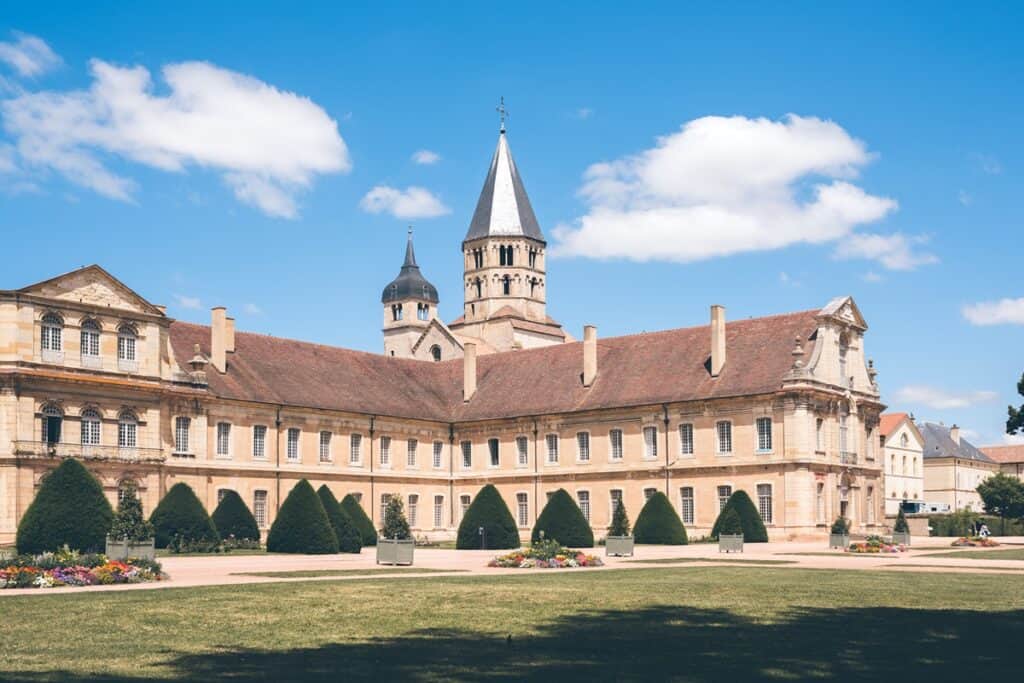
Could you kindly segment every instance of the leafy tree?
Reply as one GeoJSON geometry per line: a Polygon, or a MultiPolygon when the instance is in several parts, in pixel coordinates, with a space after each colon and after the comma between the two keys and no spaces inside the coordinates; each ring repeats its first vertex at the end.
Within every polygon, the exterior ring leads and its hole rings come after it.
{"type": "MultiPolygon", "coordinates": [[[[1011,435],[1020,433],[1024,434],[1024,403],[1020,408],[1008,407],[1008,419],[1006,425],[1007,434],[1011,435]]],[[[1024,373],[1017,385],[1017,392],[1024,398],[1024,373]]]]}
{"type": "Polygon", "coordinates": [[[283,503],[267,537],[267,551],[274,552],[309,554],[331,554],[339,552],[338,541],[326,511],[319,497],[306,479],[301,479],[292,489],[283,503]]]}
{"type": "MultiPolygon", "coordinates": [[[[744,533],[740,516],[735,508],[727,508],[720,513],[719,518],[716,523],[718,527],[718,531],[716,535],[735,535],[744,533]]],[[[745,534],[744,535],[744,541],[746,541],[745,534]]]]}
{"type": "Polygon", "coordinates": [[[65,459],[59,466],[45,477],[35,497],[23,517],[17,529],[16,544],[19,553],[39,553],[58,550],[65,545],[84,552],[101,552],[105,547],[105,541],[113,520],[113,512],[98,480],[77,460],[65,459]]]}
{"type": "Polygon", "coordinates": [[[898,513],[892,529],[896,532],[908,532],[909,528],[902,506],[898,511],[898,513]]]}
{"type": "Polygon", "coordinates": [[[324,484],[316,491],[324,507],[337,538],[340,552],[345,553],[360,553],[362,545],[360,534],[353,521],[337,500],[328,486],[324,484]]]}
{"type": "Polygon", "coordinates": [[[1024,517],[1024,483],[1014,477],[999,472],[980,483],[977,487],[977,491],[982,499],[985,511],[999,516],[1001,520],[1001,534],[1005,533],[1005,521],[1006,517],[1015,518],[1024,517]]]}
{"type": "Polygon", "coordinates": [[[593,547],[594,543],[593,532],[577,504],[564,489],[558,489],[550,498],[538,518],[531,535],[531,542],[540,541],[542,531],[544,538],[556,540],[565,546],[574,548],[593,547]]]}
{"type": "Polygon", "coordinates": [[[456,549],[500,549],[519,548],[520,540],[517,525],[504,500],[493,484],[487,484],[478,492],[463,517],[458,529],[456,549]],[[479,534],[481,527],[484,531],[484,535],[479,534]]]}
{"type": "Polygon", "coordinates": [[[348,494],[341,500],[341,506],[352,520],[359,532],[362,547],[373,546],[377,545],[377,533],[372,522],[365,512],[360,504],[352,494],[348,494]]]}
{"type": "Polygon", "coordinates": [[[143,517],[142,507],[134,485],[126,485],[118,505],[109,534],[112,539],[125,540],[132,542],[147,541],[154,538],[154,529],[152,524],[143,517]]]}
{"type": "Polygon", "coordinates": [[[381,533],[385,539],[392,539],[405,540],[411,538],[410,528],[404,512],[404,505],[400,495],[393,494],[388,497],[385,509],[384,523],[381,533]]]}
{"type": "Polygon", "coordinates": [[[660,492],[655,492],[647,501],[641,511],[634,527],[634,538],[637,544],[686,545],[688,541],[686,530],[666,495],[660,492]]]}
{"type": "Polygon", "coordinates": [[[767,531],[756,508],[747,493],[741,489],[734,492],[730,497],[715,523],[711,532],[712,538],[717,538],[722,515],[726,509],[734,509],[739,517],[742,525],[745,543],[762,543],[768,541],[767,531]]]}
{"type": "Polygon", "coordinates": [[[618,536],[622,537],[630,535],[630,522],[625,508],[624,501],[620,498],[617,503],[613,512],[612,520],[608,536],[618,536]]]}
{"type": "Polygon", "coordinates": [[[848,535],[850,528],[850,521],[844,517],[837,517],[831,526],[830,533],[836,535],[848,535]]]}
{"type": "Polygon", "coordinates": [[[260,541],[259,527],[253,515],[239,494],[233,490],[225,490],[221,500],[215,509],[211,517],[221,539],[225,540],[231,538],[242,540],[260,541]]]}

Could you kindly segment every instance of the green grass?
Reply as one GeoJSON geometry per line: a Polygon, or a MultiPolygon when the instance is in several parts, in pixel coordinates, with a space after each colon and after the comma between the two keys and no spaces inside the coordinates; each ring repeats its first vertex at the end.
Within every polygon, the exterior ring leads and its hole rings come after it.
{"type": "Polygon", "coordinates": [[[1018,572],[1024,572],[1024,568],[984,566],[973,566],[967,567],[960,565],[919,564],[911,563],[900,563],[898,567],[928,568],[937,567],[948,569],[956,569],[965,572],[972,572],[981,570],[986,571],[1007,572],[1011,573],[1018,572]]]}
{"type": "Polygon", "coordinates": [[[781,560],[746,558],[737,558],[727,557],[719,558],[713,557],[709,558],[687,557],[685,558],[673,558],[639,559],[627,560],[624,562],[643,564],[664,564],[687,563],[704,562],[727,563],[753,564],[762,565],[775,565],[796,564],[797,562],[793,560],[781,560]]]}
{"type": "Polygon", "coordinates": [[[320,570],[269,571],[265,572],[241,572],[232,574],[238,576],[247,576],[273,578],[310,578],[340,576],[369,576],[410,573],[461,573],[467,570],[452,570],[429,568],[397,568],[366,568],[362,569],[320,570]]]}
{"type": "Polygon", "coordinates": [[[876,558],[881,557],[892,559],[903,557],[907,557],[907,553],[855,553],[839,550],[835,551],[807,552],[791,552],[775,553],[775,555],[788,556],[816,556],[839,557],[872,557],[876,558]]]}
{"type": "Polygon", "coordinates": [[[1024,560],[1024,548],[1007,548],[1003,549],[970,549],[932,553],[920,556],[950,558],[957,558],[975,560],[1024,560]]]}
{"type": "Polygon", "coordinates": [[[694,680],[701,681],[820,678],[826,680],[1014,680],[1019,674],[1018,644],[1024,640],[1024,576],[721,566],[581,572],[531,572],[515,575],[321,581],[111,592],[90,592],[0,597],[4,633],[0,659],[0,681],[133,681],[155,678],[210,681],[375,680],[450,681],[694,680]]]}

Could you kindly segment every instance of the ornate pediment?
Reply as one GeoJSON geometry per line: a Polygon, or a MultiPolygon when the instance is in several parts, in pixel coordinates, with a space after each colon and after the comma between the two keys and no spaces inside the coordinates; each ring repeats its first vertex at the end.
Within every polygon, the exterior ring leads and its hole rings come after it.
{"type": "Polygon", "coordinates": [[[852,297],[848,296],[844,296],[831,300],[818,314],[818,318],[830,318],[838,320],[863,330],[867,330],[867,324],[852,297]]]}
{"type": "Polygon", "coordinates": [[[161,311],[140,296],[100,267],[93,265],[20,289],[21,293],[57,300],[75,302],[106,309],[155,315],[163,315],[161,311]]]}

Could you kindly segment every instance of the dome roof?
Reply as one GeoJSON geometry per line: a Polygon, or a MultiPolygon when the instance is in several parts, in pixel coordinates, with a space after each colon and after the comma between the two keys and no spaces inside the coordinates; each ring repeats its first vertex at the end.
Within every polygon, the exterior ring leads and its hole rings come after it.
{"type": "Polygon", "coordinates": [[[435,304],[439,303],[439,298],[436,288],[428,281],[422,275],[415,259],[412,238],[412,233],[410,228],[407,244],[405,259],[398,276],[384,288],[381,299],[384,304],[411,299],[424,301],[435,304]]]}

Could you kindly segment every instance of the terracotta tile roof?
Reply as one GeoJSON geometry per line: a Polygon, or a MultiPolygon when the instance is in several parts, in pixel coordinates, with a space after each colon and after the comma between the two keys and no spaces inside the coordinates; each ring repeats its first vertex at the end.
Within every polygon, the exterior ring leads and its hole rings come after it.
{"type": "Polygon", "coordinates": [[[909,418],[908,412],[897,412],[895,413],[885,413],[880,416],[880,423],[879,428],[881,436],[887,436],[893,432],[903,421],[909,418]]]}
{"type": "Polygon", "coordinates": [[[513,328],[536,333],[543,334],[562,339],[565,339],[565,334],[561,327],[555,325],[538,323],[526,320],[518,319],[514,319],[509,322],[513,328]]]}
{"type": "MultiPolygon", "coordinates": [[[[809,339],[816,328],[815,310],[738,321],[726,324],[727,362],[719,378],[711,378],[708,370],[710,333],[708,325],[598,340],[598,376],[590,389],[582,386],[582,342],[478,356],[478,391],[469,403],[462,402],[462,361],[428,362],[391,358],[380,355],[237,331],[235,352],[228,355],[228,373],[221,375],[211,368],[208,372],[211,392],[222,397],[399,417],[446,421],[494,419],[767,393],[777,390],[792,363],[791,350],[794,337],[809,339]]],[[[177,359],[190,359],[195,342],[208,355],[210,332],[207,327],[174,321],[169,332],[177,359]]],[[[813,340],[805,345],[807,357],[813,352],[813,340]]]]}
{"type": "Polygon", "coordinates": [[[1024,463],[1024,444],[1010,445],[986,446],[981,447],[981,451],[991,459],[996,462],[1001,463],[1024,463]]]}

